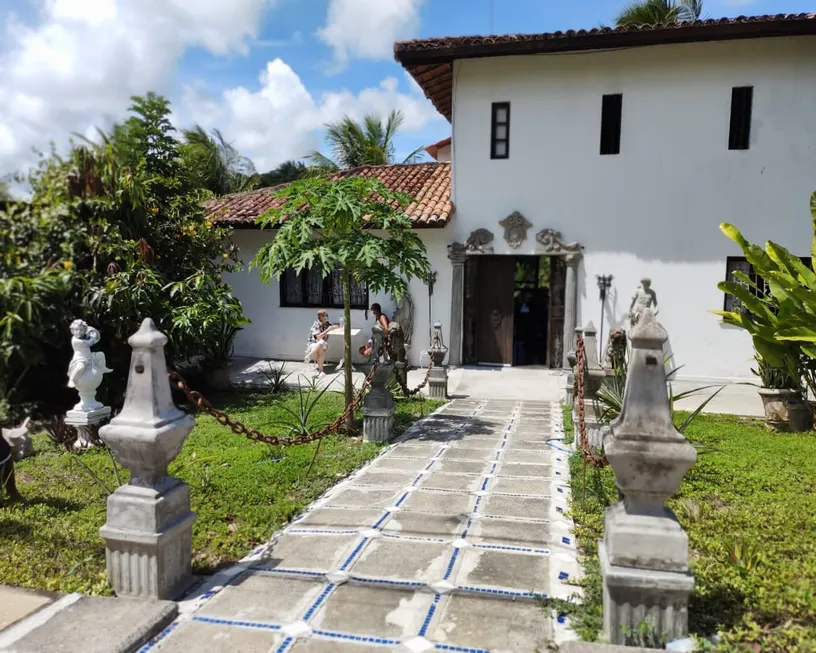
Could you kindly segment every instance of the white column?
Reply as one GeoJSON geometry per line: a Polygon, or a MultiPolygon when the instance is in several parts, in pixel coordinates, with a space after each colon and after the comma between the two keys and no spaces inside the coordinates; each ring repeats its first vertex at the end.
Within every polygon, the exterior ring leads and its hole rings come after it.
{"type": "Polygon", "coordinates": [[[563,369],[569,370],[568,351],[574,351],[575,330],[577,325],[578,291],[577,275],[581,254],[577,253],[565,256],[566,269],[565,290],[565,306],[563,330],[562,363],[563,369]]]}
{"type": "Polygon", "coordinates": [[[461,366],[462,358],[464,289],[465,281],[464,266],[466,257],[464,246],[458,243],[454,243],[448,246],[448,257],[452,265],[452,280],[449,346],[449,366],[461,366]]]}

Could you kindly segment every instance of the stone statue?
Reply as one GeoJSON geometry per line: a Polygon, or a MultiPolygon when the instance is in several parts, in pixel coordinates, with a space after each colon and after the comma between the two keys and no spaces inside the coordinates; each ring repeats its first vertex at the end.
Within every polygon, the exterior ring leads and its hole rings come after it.
{"type": "Polygon", "coordinates": [[[389,325],[388,333],[389,349],[389,355],[392,362],[404,364],[407,360],[406,340],[403,326],[398,321],[392,321],[389,325]]]}
{"type": "Polygon", "coordinates": [[[608,370],[614,371],[621,368],[625,364],[626,354],[627,339],[625,330],[620,327],[610,329],[605,355],[604,367],[608,370]]]}
{"type": "Polygon", "coordinates": [[[8,443],[11,449],[12,459],[16,462],[26,457],[34,455],[34,450],[32,442],[29,436],[30,428],[30,418],[27,417],[21,426],[14,428],[2,428],[2,436],[8,443]]]}
{"type": "Polygon", "coordinates": [[[393,322],[398,323],[401,327],[402,336],[406,351],[410,350],[412,338],[414,309],[411,295],[407,293],[399,300],[394,299],[396,306],[395,312],[392,317],[393,321],[389,328],[389,334],[393,327],[393,322]]]}
{"type": "Polygon", "coordinates": [[[368,361],[367,361],[370,365],[381,359],[380,358],[380,351],[381,351],[385,335],[383,326],[377,320],[372,329],[371,344],[372,346],[368,361]]]}
{"type": "Polygon", "coordinates": [[[489,244],[493,241],[494,236],[490,231],[484,228],[480,228],[472,232],[465,243],[465,248],[468,253],[489,254],[493,254],[494,250],[493,246],[489,244]]]}
{"type": "Polygon", "coordinates": [[[651,289],[651,280],[648,278],[642,278],[641,283],[632,299],[629,311],[630,324],[633,326],[637,324],[644,310],[649,309],[655,317],[658,313],[658,304],[655,291],[651,289]]]}
{"type": "Polygon", "coordinates": [[[72,337],[71,342],[74,352],[68,368],[68,386],[77,390],[79,394],[80,400],[72,410],[84,413],[88,413],[105,408],[102,404],[96,400],[96,391],[103,379],[103,374],[113,371],[106,367],[105,352],[92,352],[91,347],[98,343],[100,339],[99,331],[89,326],[82,320],[74,320],[70,327],[72,337]]]}

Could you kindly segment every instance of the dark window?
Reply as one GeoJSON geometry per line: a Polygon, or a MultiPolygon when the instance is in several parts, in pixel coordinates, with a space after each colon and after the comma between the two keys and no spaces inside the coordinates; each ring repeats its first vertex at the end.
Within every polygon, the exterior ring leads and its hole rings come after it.
{"type": "Polygon", "coordinates": [[[621,128],[622,116],[622,94],[603,95],[602,102],[601,135],[600,146],[600,155],[615,155],[620,153],[621,128]]]}
{"type": "Polygon", "coordinates": [[[510,118],[510,102],[492,103],[491,130],[491,159],[505,159],[509,158],[509,140],[510,118]]]}
{"type": "Polygon", "coordinates": [[[729,150],[749,150],[751,125],[752,109],[753,87],[748,86],[746,87],[733,87],[732,92],[730,125],[729,138],[729,150]]]}
{"type": "MultiPolygon", "coordinates": [[[[726,280],[735,282],[748,287],[750,293],[756,297],[761,298],[771,295],[770,288],[767,282],[760,276],[756,273],[750,263],[743,257],[728,257],[726,264],[726,280]],[[739,271],[744,273],[756,287],[751,286],[734,276],[734,271],[739,271]]],[[[729,293],[725,293],[723,310],[738,312],[742,309],[742,302],[729,293]]],[[[810,269],[812,269],[812,264],[811,257],[800,257],[801,262],[810,269]]]]}
{"type": "MultiPolygon", "coordinates": [[[[294,270],[287,270],[280,279],[280,302],[282,307],[343,308],[342,280],[338,270],[331,273],[323,279],[319,269],[304,270],[297,274],[294,270]]],[[[369,298],[367,286],[359,283],[352,279],[351,284],[351,309],[367,310],[369,298]]]]}

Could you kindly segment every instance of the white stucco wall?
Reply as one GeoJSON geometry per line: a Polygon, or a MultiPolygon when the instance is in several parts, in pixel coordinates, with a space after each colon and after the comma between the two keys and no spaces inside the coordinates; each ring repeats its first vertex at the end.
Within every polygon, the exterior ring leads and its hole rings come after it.
{"type": "Polygon", "coordinates": [[[436,160],[440,162],[451,162],[451,145],[447,145],[439,149],[437,155],[436,160]]]}
{"type": "MultiPolygon", "coordinates": [[[[298,308],[280,307],[280,283],[275,279],[267,286],[261,282],[258,270],[248,270],[249,263],[263,244],[273,237],[270,230],[253,230],[235,230],[233,237],[241,252],[241,257],[246,265],[243,271],[225,275],[224,280],[230,284],[243,305],[245,314],[252,320],[237,336],[234,355],[281,360],[302,360],[310,327],[316,318],[317,308],[298,308]]],[[[433,318],[449,325],[451,272],[447,257],[445,229],[417,230],[426,247],[433,269],[437,271],[438,277],[432,300],[433,318]]],[[[410,354],[411,364],[420,365],[420,352],[428,349],[428,288],[421,280],[413,279],[408,286],[414,303],[413,345],[410,354]]],[[[353,310],[351,327],[364,329],[353,341],[354,361],[360,358],[357,350],[370,336],[373,319],[370,311],[366,322],[364,310],[353,310]]],[[[388,296],[370,293],[370,303],[379,302],[388,316],[393,316],[394,304],[388,296]]],[[[342,338],[331,336],[328,361],[338,361],[342,356],[342,338]]],[[[329,319],[336,323],[342,315],[342,309],[329,309],[329,319]]],[[[423,357],[421,362],[426,365],[428,357],[423,357]]]]}
{"type": "Polygon", "coordinates": [[[752,348],[746,333],[724,326],[707,309],[722,309],[723,297],[715,285],[725,277],[726,256],[740,254],[739,248],[718,231],[722,221],[734,223],[754,243],[771,238],[800,255],[808,255],[812,232],[808,206],[810,193],[816,188],[816,37],[795,37],[719,43],[663,46],[610,52],[473,59],[455,62],[453,190],[457,211],[447,239],[463,242],[471,231],[482,226],[494,232],[496,253],[509,252],[497,222],[516,209],[534,224],[518,254],[536,254],[535,233],[548,226],[561,232],[566,240],[579,240],[586,248],[579,275],[579,323],[601,323],[596,274],[612,274],[614,281],[604,327],[622,323],[640,276],[651,276],[660,304],[660,320],[668,330],[672,349],[686,376],[712,378],[749,377],[752,348]],[[754,85],[751,148],[745,152],[727,150],[732,86],[754,85]],[[599,156],[601,95],[623,92],[622,149],[618,156],[599,156]],[[489,159],[491,103],[495,101],[511,101],[510,159],[489,159]]]}

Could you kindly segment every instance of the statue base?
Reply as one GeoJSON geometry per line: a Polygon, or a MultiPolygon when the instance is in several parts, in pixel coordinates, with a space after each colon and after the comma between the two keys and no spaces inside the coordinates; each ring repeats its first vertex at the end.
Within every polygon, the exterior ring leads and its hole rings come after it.
{"type": "Polygon", "coordinates": [[[395,418],[394,417],[394,408],[374,409],[363,407],[362,412],[364,417],[363,428],[363,442],[389,442],[393,436],[395,418]]]}
{"type": "Polygon", "coordinates": [[[103,406],[89,411],[79,410],[76,407],[66,413],[65,420],[65,424],[73,426],[90,426],[99,424],[110,416],[111,412],[111,408],[107,406],[103,406]]]}
{"type": "Polygon", "coordinates": [[[436,399],[447,399],[448,395],[448,382],[447,370],[443,367],[433,367],[429,374],[428,384],[429,398],[436,399]]]}
{"type": "Polygon", "coordinates": [[[627,643],[627,633],[638,630],[639,623],[646,622],[668,641],[685,637],[688,630],[688,598],[694,586],[694,578],[689,572],[669,572],[612,565],[603,542],[599,542],[599,553],[603,585],[603,602],[604,636],[612,644],[623,645],[627,643]]]}
{"type": "Polygon", "coordinates": [[[148,599],[171,600],[178,598],[192,583],[191,561],[192,545],[192,526],[197,516],[190,510],[189,487],[177,478],[167,478],[154,487],[122,486],[107,498],[107,522],[99,531],[105,541],[108,579],[117,596],[148,599]]]}

